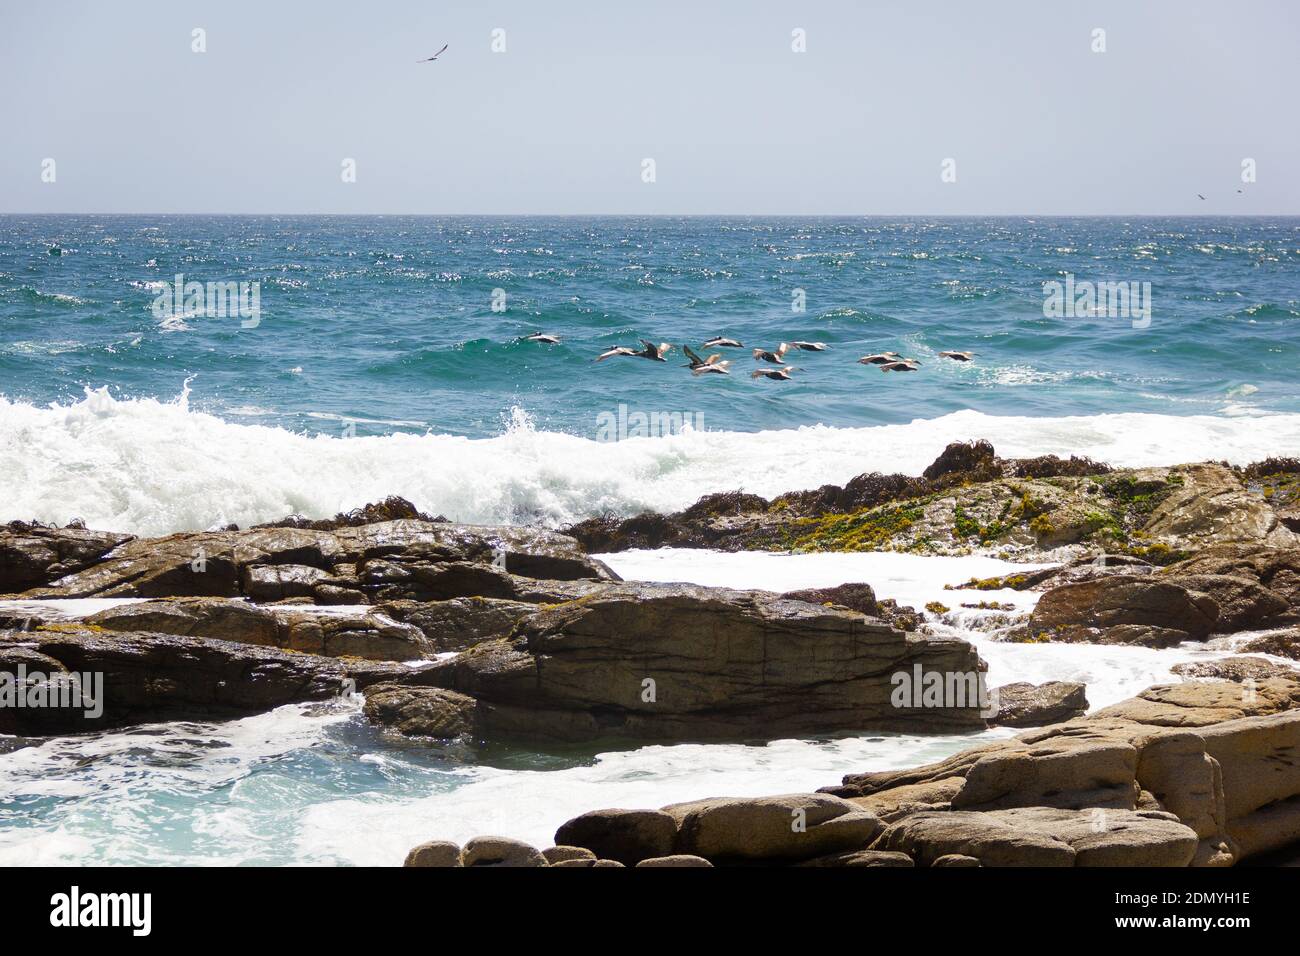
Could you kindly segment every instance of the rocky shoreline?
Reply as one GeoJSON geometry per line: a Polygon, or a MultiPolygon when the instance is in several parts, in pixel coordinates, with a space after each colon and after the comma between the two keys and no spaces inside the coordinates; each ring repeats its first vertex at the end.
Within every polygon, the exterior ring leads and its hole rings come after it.
{"type": "Polygon", "coordinates": [[[851,775],[815,794],[709,799],[659,808],[593,811],[563,825],[548,849],[488,836],[460,845],[437,841],[413,849],[409,865],[1226,865],[1300,842],[1300,672],[1288,663],[1300,659],[1300,461],[1276,458],[1242,469],[1211,463],[1119,470],[1085,459],[1002,460],[982,442],[951,445],[921,477],[871,475],[770,501],[738,493],[710,495],[682,513],[588,520],[563,531],[453,524],[395,499],[337,518],[148,538],[18,521],[0,527],[0,673],[12,675],[2,691],[30,698],[61,675],[100,674],[98,706],[0,706],[0,732],[28,739],[164,720],[224,719],[361,692],[366,719],[397,740],[627,748],[646,742],[750,741],[895,731],[958,734],[999,726],[1034,729],[914,770],[851,775]],[[813,552],[866,550],[945,555],[983,552],[1054,566],[958,585],[957,597],[998,589],[1041,591],[1032,613],[1008,618],[998,640],[1168,647],[1241,635],[1241,656],[1183,666],[1184,683],[1151,687],[1136,698],[1087,714],[1086,687],[1066,681],[985,688],[986,665],[973,644],[938,626],[948,607],[902,608],[862,583],[783,593],[623,581],[592,554],[661,546],[813,552]]]}

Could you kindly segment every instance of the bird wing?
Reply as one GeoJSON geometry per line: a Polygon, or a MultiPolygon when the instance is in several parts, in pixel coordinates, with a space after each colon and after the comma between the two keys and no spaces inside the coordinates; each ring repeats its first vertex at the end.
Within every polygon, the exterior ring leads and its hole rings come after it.
{"type": "Polygon", "coordinates": [[[790,347],[788,343],[782,342],[777,349],[775,353],[778,356],[784,356],[790,347]]]}
{"type": "Polygon", "coordinates": [[[613,356],[632,354],[632,351],[626,347],[619,346],[610,349],[600,355],[595,361],[600,361],[613,356]]]}
{"type": "Polygon", "coordinates": [[[692,363],[701,364],[705,364],[703,360],[698,355],[690,346],[683,344],[683,351],[686,356],[692,363]]]}
{"type": "MultiPolygon", "coordinates": [[[[718,353],[714,353],[705,360],[704,364],[711,365],[720,363],[722,356],[718,353]]],[[[723,362],[720,364],[728,364],[723,362]]]]}

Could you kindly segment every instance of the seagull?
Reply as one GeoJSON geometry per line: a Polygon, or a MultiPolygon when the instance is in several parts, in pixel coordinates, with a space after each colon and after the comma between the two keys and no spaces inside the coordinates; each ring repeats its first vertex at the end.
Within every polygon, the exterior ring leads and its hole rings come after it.
{"type": "Polygon", "coordinates": [[[659,361],[667,361],[662,355],[673,347],[668,343],[662,343],[657,346],[647,340],[640,339],[645,348],[641,350],[635,350],[629,347],[619,346],[610,349],[600,355],[595,361],[599,362],[607,358],[617,356],[634,356],[659,361]]]}
{"type": "Polygon", "coordinates": [[[968,351],[942,351],[938,353],[939,357],[947,358],[961,362],[967,362],[971,361],[973,357],[973,353],[968,351]]]}
{"type": "Polygon", "coordinates": [[[529,341],[547,344],[560,344],[560,340],[558,336],[541,332],[540,331],[524,337],[519,341],[529,341]]]}
{"type": "Polygon", "coordinates": [[[436,60],[441,54],[447,50],[449,44],[445,44],[440,50],[431,57],[423,60],[417,61],[417,63],[432,62],[436,60]]]}
{"type": "Polygon", "coordinates": [[[785,364],[782,358],[789,348],[788,343],[783,343],[774,351],[769,351],[761,349],[753,349],[753,356],[755,361],[761,360],[776,364],[785,364]]]}
{"type": "Polygon", "coordinates": [[[707,366],[718,364],[729,365],[729,362],[721,362],[721,355],[716,353],[712,355],[707,359],[703,359],[688,345],[683,344],[682,348],[689,361],[686,366],[697,372],[707,366]]]}
{"type": "Polygon", "coordinates": [[[790,380],[790,372],[797,369],[795,367],[788,366],[778,369],[757,369],[751,373],[751,378],[764,377],[775,380],[790,380]]]}
{"type": "Polygon", "coordinates": [[[904,372],[917,371],[920,364],[911,359],[891,362],[879,366],[882,372],[896,371],[897,372],[904,372]]]}
{"type": "Polygon", "coordinates": [[[743,344],[735,339],[720,336],[711,339],[703,343],[701,348],[715,348],[719,347],[738,348],[743,348],[743,344]]]}
{"type": "Polygon", "coordinates": [[[806,351],[824,351],[830,349],[825,343],[817,342],[794,341],[789,343],[790,347],[806,351]]]}
{"type": "Polygon", "coordinates": [[[862,357],[857,362],[861,364],[872,364],[881,365],[902,360],[902,356],[898,353],[891,351],[874,354],[862,357]]]}

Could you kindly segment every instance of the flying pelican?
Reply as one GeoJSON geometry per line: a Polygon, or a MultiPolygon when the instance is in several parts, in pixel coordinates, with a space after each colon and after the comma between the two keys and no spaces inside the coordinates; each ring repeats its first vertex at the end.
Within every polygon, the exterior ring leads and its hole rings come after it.
{"type": "Polygon", "coordinates": [[[891,351],[884,352],[865,356],[859,359],[857,363],[864,364],[872,364],[881,365],[902,360],[902,356],[899,353],[891,351]]]}
{"type": "Polygon", "coordinates": [[[445,44],[440,50],[431,57],[423,60],[417,61],[418,63],[431,62],[435,61],[448,48],[449,44],[445,44]]]}
{"type": "Polygon", "coordinates": [[[545,333],[539,331],[524,337],[519,341],[529,341],[547,344],[560,344],[560,338],[554,335],[545,333]]]}
{"type": "Polygon", "coordinates": [[[717,353],[712,355],[707,359],[703,359],[688,345],[683,344],[682,348],[688,360],[686,367],[690,368],[694,371],[699,371],[702,367],[717,364],[730,364],[728,363],[721,363],[721,355],[717,353]]]}
{"type": "Polygon", "coordinates": [[[912,360],[902,360],[887,363],[880,366],[881,372],[887,372],[891,371],[900,372],[904,372],[917,371],[920,364],[912,360]]]}
{"type": "Polygon", "coordinates": [[[738,348],[743,348],[743,344],[735,339],[719,336],[711,339],[703,343],[701,348],[715,348],[719,347],[738,348]]]}
{"type": "Polygon", "coordinates": [[[716,355],[710,357],[710,360],[698,366],[692,368],[692,375],[698,375],[711,373],[718,374],[729,374],[729,367],[731,363],[730,360],[712,361],[719,357],[716,355]]]}
{"type": "Polygon", "coordinates": [[[751,378],[763,377],[775,380],[790,380],[790,372],[797,369],[795,367],[788,366],[778,369],[757,369],[751,373],[751,378]]]}
{"type": "Polygon", "coordinates": [[[760,360],[775,364],[785,364],[782,358],[789,348],[788,343],[783,343],[774,351],[769,351],[761,349],[753,349],[753,355],[755,362],[760,360]]]}
{"type": "Polygon", "coordinates": [[[825,343],[817,342],[793,341],[788,344],[794,348],[806,351],[824,351],[830,349],[825,343]]]}
{"type": "Polygon", "coordinates": [[[971,361],[973,357],[973,353],[968,351],[942,351],[938,353],[939,357],[943,357],[962,362],[967,362],[971,361]]]}
{"type": "Polygon", "coordinates": [[[667,361],[662,355],[673,347],[668,343],[662,343],[657,346],[647,340],[640,339],[645,348],[641,350],[635,350],[629,347],[619,346],[610,349],[600,355],[595,361],[599,362],[607,358],[617,356],[634,356],[659,361],[667,361]]]}

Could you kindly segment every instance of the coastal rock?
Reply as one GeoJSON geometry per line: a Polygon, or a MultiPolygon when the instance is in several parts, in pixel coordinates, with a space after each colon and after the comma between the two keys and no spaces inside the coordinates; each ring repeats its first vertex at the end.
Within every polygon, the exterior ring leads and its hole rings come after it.
{"type": "Polygon", "coordinates": [[[581,847],[558,845],[543,850],[542,853],[549,864],[554,865],[561,862],[575,860],[586,860],[594,862],[598,857],[589,850],[581,847]]]}
{"type": "Polygon", "coordinates": [[[115,548],[131,540],[131,535],[89,530],[79,526],[55,527],[32,522],[15,521],[0,526],[0,594],[15,593],[50,583],[66,575],[83,569],[98,561],[115,548]]]}
{"type": "Polygon", "coordinates": [[[431,654],[465,650],[483,641],[508,634],[518,622],[539,610],[533,602],[477,597],[464,597],[441,601],[420,602],[414,601],[393,601],[377,606],[377,611],[391,618],[419,629],[426,640],[427,649],[431,654]]]}
{"type": "Polygon", "coordinates": [[[429,656],[434,650],[417,627],[395,621],[378,612],[366,610],[324,613],[293,605],[268,606],[221,598],[178,598],[121,605],[85,618],[84,624],[113,631],[141,631],[212,638],[273,647],[332,657],[353,657],[371,660],[407,661],[429,656]]]}
{"type": "Polygon", "coordinates": [[[155,539],[132,539],[120,545],[107,558],[26,594],[33,598],[217,596],[252,596],[265,600],[317,595],[323,587],[364,593],[373,600],[438,600],[466,596],[514,597],[514,577],[568,580],[614,581],[618,578],[604,565],[588,557],[573,538],[537,529],[479,526],[403,519],[328,530],[291,527],[266,527],[247,530],[177,534],[155,539]]]}
{"type": "Polygon", "coordinates": [[[1247,680],[1258,681],[1274,677],[1293,678],[1300,675],[1295,668],[1275,663],[1258,657],[1236,656],[1212,660],[1185,662],[1173,665],[1170,669],[1173,673],[1190,680],[1219,680],[1240,683],[1247,680]]]}
{"type": "Polygon", "coordinates": [[[713,862],[804,860],[844,851],[866,849],[884,828],[878,816],[847,801],[823,794],[793,794],[758,798],[715,798],[667,806],[664,811],[678,821],[677,851],[701,856],[713,862]]]}
{"type": "Polygon", "coordinates": [[[879,605],[873,589],[869,584],[859,582],[844,584],[832,587],[799,590],[786,592],[780,596],[785,599],[803,601],[809,603],[843,607],[870,616],[879,616],[879,605]]]}
{"type": "Polygon", "coordinates": [[[634,865],[638,867],[665,868],[711,868],[712,864],[707,860],[701,857],[688,854],[675,854],[667,856],[645,859],[634,865]]]}
{"type": "Polygon", "coordinates": [[[1252,653],[1263,653],[1296,660],[1300,660],[1300,629],[1292,628],[1263,635],[1253,639],[1242,646],[1241,650],[1252,653]]]}
{"type": "Polygon", "coordinates": [[[1038,685],[1022,682],[1000,686],[994,690],[999,709],[991,722],[996,725],[1015,727],[1030,727],[1062,722],[1083,715],[1088,709],[1085,684],[1076,682],[1053,681],[1038,685]]]}
{"type": "Polygon", "coordinates": [[[635,865],[645,859],[668,856],[673,853],[677,830],[677,822],[671,814],[656,810],[607,809],[589,812],[573,819],[560,826],[555,835],[556,843],[586,848],[596,856],[616,860],[630,866],[635,865]]]}
{"type": "Polygon", "coordinates": [[[32,735],[96,730],[147,721],[238,717],[270,710],[283,704],[327,700],[358,687],[406,676],[409,670],[401,665],[336,659],[226,641],[153,633],[109,631],[77,624],[55,624],[28,631],[0,631],[0,656],[20,647],[53,659],[69,672],[102,674],[102,715],[88,718],[83,707],[0,709],[0,716],[11,720],[11,732],[32,735]]]}
{"type": "Polygon", "coordinates": [[[1182,479],[1181,485],[1155,507],[1141,531],[1149,539],[1176,541],[1181,549],[1194,550],[1223,542],[1249,542],[1272,547],[1295,547],[1300,544],[1300,537],[1283,525],[1275,511],[1262,499],[1250,494],[1240,477],[1230,469],[1220,464],[1207,463],[1181,466],[1175,471],[1182,479]]]}
{"type": "Polygon", "coordinates": [[[466,843],[461,853],[461,864],[465,867],[536,867],[549,865],[543,854],[535,848],[523,842],[509,838],[493,836],[481,836],[473,838],[466,843]]]}
{"type": "Polygon", "coordinates": [[[875,848],[904,852],[922,866],[934,865],[941,859],[954,855],[975,858],[981,866],[1186,866],[1191,862],[1199,842],[1195,832],[1167,814],[1122,810],[1063,810],[1037,806],[980,812],[958,811],[917,813],[890,825],[877,843],[875,848]]]}
{"type": "Polygon", "coordinates": [[[902,852],[877,850],[858,850],[827,855],[795,864],[800,867],[837,867],[870,868],[882,867],[897,868],[909,868],[915,865],[911,857],[902,852]]]}
{"type": "Polygon", "coordinates": [[[430,841],[415,847],[406,855],[403,867],[435,867],[440,868],[461,867],[461,848],[455,843],[447,841],[430,841]]]}
{"type": "Polygon", "coordinates": [[[1214,601],[1219,611],[1214,627],[1216,633],[1227,633],[1264,627],[1289,609],[1289,601],[1283,596],[1245,576],[1202,574],[1173,574],[1166,572],[1158,575],[1157,579],[1183,588],[1192,594],[1205,594],[1214,601]]]}
{"type": "Polygon", "coordinates": [[[1206,595],[1190,591],[1176,584],[1126,574],[1115,575],[1059,586],[1045,592],[1032,613],[1028,626],[1031,632],[1050,632],[1074,627],[1106,629],[1123,625],[1181,631],[1198,640],[1203,640],[1213,631],[1219,615],[1218,603],[1206,595]]]}
{"type": "Polygon", "coordinates": [[[517,624],[509,639],[486,641],[422,673],[420,683],[446,687],[477,698],[487,735],[579,741],[613,737],[648,739],[755,739],[856,729],[947,730],[984,728],[977,698],[935,707],[918,695],[895,706],[896,673],[908,682],[917,671],[964,676],[974,685],[984,667],[971,645],[958,639],[911,636],[861,614],[780,598],[769,593],[692,586],[624,583],[605,588],[583,599],[543,609],[517,624]]]}
{"type": "Polygon", "coordinates": [[[1286,600],[1292,608],[1300,608],[1300,547],[1281,548],[1239,543],[1225,543],[1207,547],[1191,557],[1167,567],[1162,573],[1174,578],[1183,576],[1212,575],[1247,578],[1256,582],[1286,600]]]}
{"type": "Polygon", "coordinates": [[[379,684],[367,688],[364,712],[369,720],[407,736],[449,739],[474,733],[476,724],[475,716],[477,703],[473,698],[441,688],[379,684]]]}

